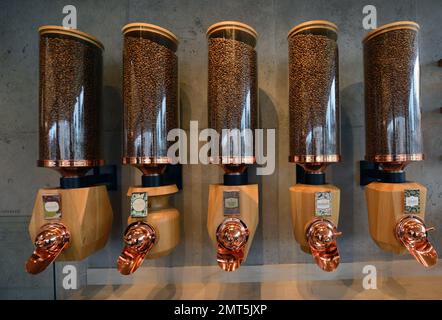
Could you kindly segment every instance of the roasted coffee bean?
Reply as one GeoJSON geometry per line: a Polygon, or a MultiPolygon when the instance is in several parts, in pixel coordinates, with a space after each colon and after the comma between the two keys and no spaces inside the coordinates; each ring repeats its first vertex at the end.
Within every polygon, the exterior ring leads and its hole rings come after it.
{"type": "MultiPolygon", "coordinates": [[[[256,52],[253,47],[243,42],[237,40],[221,38],[210,38],[209,43],[208,66],[208,94],[209,116],[209,127],[221,134],[223,129],[251,129],[253,130],[257,128],[258,107],[257,90],[257,57],[256,52]]],[[[241,140],[241,156],[253,157],[253,144],[250,152],[247,152],[248,148],[245,145],[246,141],[243,137],[241,140]]],[[[222,152],[221,139],[220,140],[220,153],[222,152]]]]}
{"type": "Polygon", "coordinates": [[[173,142],[167,142],[167,135],[170,130],[178,127],[178,110],[177,101],[178,79],[177,75],[178,69],[177,57],[174,51],[163,45],[149,39],[147,33],[143,36],[128,34],[124,38],[123,61],[124,112],[125,134],[124,157],[147,157],[152,158],[156,161],[167,158],[167,149],[173,142]]]}
{"type": "Polygon", "coordinates": [[[40,117],[39,136],[39,160],[99,160],[99,117],[101,105],[102,85],[102,50],[93,44],[75,37],[56,34],[42,34],[40,38],[40,94],[39,113],[40,117]]]}
{"type": "Polygon", "coordinates": [[[338,53],[336,41],[326,36],[317,34],[305,34],[300,33],[292,35],[289,39],[289,99],[290,121],[290,155],[299,157],[310,156],[334,156],[340,154],[339,105],[338,53]]]}
{"type": "Polygon", "coordinates": [[[366,157],[369,161],[380,156],[413,155],[422,154],[421,121],[419,99],[419,69],[417,32],[409,29],[400,29],[382,33],[370,39],[364,44],[365,94],[366,147],[366,157]]]}

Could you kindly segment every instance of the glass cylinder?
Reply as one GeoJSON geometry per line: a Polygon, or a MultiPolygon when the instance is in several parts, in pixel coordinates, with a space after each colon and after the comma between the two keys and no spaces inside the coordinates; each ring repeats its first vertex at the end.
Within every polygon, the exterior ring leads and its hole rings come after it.
{"type": "Polygon", "coordinates": [[[255,49],[257,34],[253,28],[243,23],[231,21],[225,21],[213,25],[207,30],[208,42],[208,99],[209,127],[217,131],[220,136],[218,155],[214,155],[213,149],[210,158],[211,163],[228,164],[253,164],[255,160],[253,138],[258,121],[257,70],[257,55],[255,49]],[[229,135],[223,133],[224,128],[231,130],[229,135]]]}
{"type": "Polygon", "coordinates": [[[161,164],[167,164],[171,162],[167,155],[168,148],[173,142],[167,142],[167,135],[170,130],[178,127],[178,59],[175,53],[177,49],[178,40],[174,34],[167,30],[154,25],[142,23],[132,23],[123,27],[122,32],[124,36],[123,57],[123,83],[124,105],[124,140],[123,163],[139,166],[161,164]]]}
{"type": "Polygon", "coordinates": [[[418,23],[404,21],[388,24],[369,33],[363,40],[364,60],[365,115],[366,133],[366,160],[381,163],[404,163],[423,159],[421,126],[421,113],[419,101],[419,70],[418,23]]]}
{"type": "Polygon", "coordinates": [[[61,168],[85,168],[104,164],[100,157],[99,143],[100,123],[99,118],[102,99],[102,56],[103,46],[97,39],[81,31],[55,26],[44,26],[39,28],[40,44],[39,127],[39,155],[38,166],[61,168]]]}
{"type": "Polygon", "coordinates": [[[289,58],[289,106],[290,128],[290,152],[289,161],[299,163],[305,167],[313,165],[323,165],[340,161],[340,119],[339,96],[337,26],[329,21],[310,21],[301,24],[290,30],[288,34],[289,58]]]}

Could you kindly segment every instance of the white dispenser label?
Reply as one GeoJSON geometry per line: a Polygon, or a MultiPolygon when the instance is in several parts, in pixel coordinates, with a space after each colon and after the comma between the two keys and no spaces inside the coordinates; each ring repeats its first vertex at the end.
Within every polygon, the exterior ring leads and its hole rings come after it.
{"type": "Polygon", "coordinates": [[[50,202],[45,203],[44,207],[47,212],[58,212],[60,208],[58,203],[54,201],[50,201],[50,202]]]}
{"type": "Polygon", "coordinates": [[[420,211],[420,190],[418,189],[408,189],[404,191],[404,212],[407,214],[419,213],[420,211]]]}
{"type": "Polygon", "coordinates": [[[240,192],[238,191],[224,191],[223,193],[223,197],[224,215],[235,215],[240,214],[240,192]]]}
{"type": "Polygon", "coordinates": [[[43,206],[44,212],[44,219],[48,220],[55,219],[60,219],[61,217],[61,195],[59,194],[45,194],[47,195],[42,195],[43,206]]]}
{"type": "Polygon", "coordinates": [[[146,217],[148,213],[148,196],[147,192],[136,192],[131,194],[131,217],[142,218],[142,217],[146,217]]]}
{"type": "Polygon", "coordinates": [[[316,192],[315,195],[315,216],[331,216],[331,192],[316,192]]]}
{"type": "Polygon", "coordinates": [[[418,204],[419,206],[419,198],[414,196],[411,196],[406,198],[406,206],[413,207],[417,206],[418,204]]]}

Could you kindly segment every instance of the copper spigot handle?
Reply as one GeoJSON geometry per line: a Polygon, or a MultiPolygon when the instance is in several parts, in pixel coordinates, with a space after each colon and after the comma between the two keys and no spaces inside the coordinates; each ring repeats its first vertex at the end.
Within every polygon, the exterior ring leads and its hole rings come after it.
{"type": "Polygon", "coordinates": [[[218,227],[216,232],[217,246],[217,261],[219,266],[225,271],[229,272],[234,271],[239,268],[244,259],[245,253],[245,249],[250,233],[245,223],[238,218],[226,218],[218,227]]]}
{"type": "Polygon", "coordinates": [[[340,262],[340,256],[338,251],[336,238],[342,234],[342,232],[338,231],[335,225],[330,221],[326,219],[316,219],[306,228],[306,238],[311,252],[317,265],[323,270],[328,272],[333,271],[337,268],[340,262]]]}
{"type": "Polygon", "coordinates": [[[408,215],[400,219],[396,226],[395,234],[400,243],[404,246],[415,259],[424,266],[427,267],[434,266],[437,262],[438,256],[435,249],[428,239],[428,232],[434,230],[434,227],[427,228],[424,222],[420,217],[413,215],[408,215]]]}
{"type": "Polygon", "coordinates": [[[150,225],[141,221],[130,224],[126,229],[124,235],[125,246],[120,256],[119,256],[117,264],[119,272],[124,275],[128,275],[136,271],[156,242],[158,237],[154,228],[150,225]]]}
{"type": "Polygon", "coordinates": [[[342,236],[343,233],[341,231],[337,231],[332,234],[336,237],[341,236],[342,236]]]}
{"type": "Polygon", "coordinates": [[[25,268],[28,273],[33,274],[37,274],[45,270],[59,255],[62,251],[68,247],[70,239],[70,234],[66,227],[61,223],[57,222],[58,223],[50,223],[43,225],[35,239],[35,249],[33,253],[26,262],[25,268]]]}

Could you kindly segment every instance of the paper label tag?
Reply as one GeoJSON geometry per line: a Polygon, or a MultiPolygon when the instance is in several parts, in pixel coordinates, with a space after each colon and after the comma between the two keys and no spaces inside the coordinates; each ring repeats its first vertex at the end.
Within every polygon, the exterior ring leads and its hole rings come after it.
{"type": "Polygon", "coordinates": [[[238,191],[224,191],[223,193],[223,197],[224,215],[233,215],[240,214],[240,192],[238,191]]]}
{"type": "Polygon", "coordinates": [[[331,192],[316,192],[315,195],[315,216],[331,216],[331,192]]]}
{"type": "Polygon", "coordinates": [[[420,211],[420,190],[418,189],[408,189],[404,191],[404,212],[408,214],[419,213],[420,211]]]}
{"type": "Polygon", "coordinates": [[[59,194],[50,194],[46,195],[42,195],[43,207],[44,215],[44,219],[48,220],[55,219],[60,219],[62,214],[61,211],[61,195],[59,194]]]}
{"type": "Polygon", "coordinates": [[[136,192],[131,194],[131,217],[146,217],[148,213],[148,196],[147,192],[136,192]]]}

